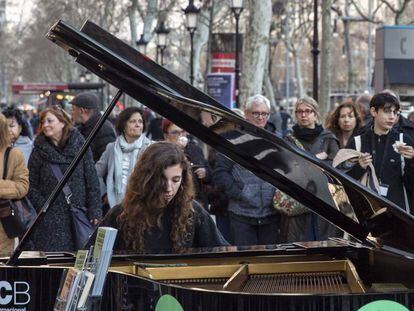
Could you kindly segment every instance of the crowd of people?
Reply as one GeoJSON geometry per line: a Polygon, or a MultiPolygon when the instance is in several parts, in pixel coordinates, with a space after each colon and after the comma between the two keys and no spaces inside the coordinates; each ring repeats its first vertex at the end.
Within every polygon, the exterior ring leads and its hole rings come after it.
{"type": "MultiPolygon", "coordinates": [[[[206,152],[196,139],[169,120],[156,115],[150,120],[146,111],[136,107],[128,107],[119,114],[114,124],[106,121],[67,183],[72,195],[70,200],[61,192],[41,223],[37,225],[28,247],[33,250],[52,251],[74,251],[76,247],[70,208],[74,206],[83,209],[92,225],[99,223],[119,228],[116,248],[140,251],[159,251],[176,252],[188,247],[269,244],[294,241],[323,240],[343,233],[305,207],[298,215],[281,214],[276,207],[279,190],[222,154],[210,149],[206,152]]],[[[373,169],[379,186],[373,191],[393,202],[408,213],[412,213],[414,178],[414,123],[400,114],[400,101],[397,94],[389,90],[385,90],[371,97],[363,96],[354,101],[350,98],[335,106],[323,122],[317,101],[308,97],[298,99],[293,108],[294,118],[282,109],[275,115],[267,98],[260,94],[247,98],[244,111],[234,111],[253,125],[278,135],[322,161],[330,165],[351,150],[353,155],[340,163],[337,167],[359,181],[369,167],[373,169]],[[294,120],[294,125],[288,129],[288,120],[294,120]]],[[[9,108],[0,113],[0,166],[3,177],[0,181],[0,199],[19,199],[26,196],[38,212],[78,152],[100,117],[98,97],[93,93],[84,92],[78,95],[72,101],[71,115],[59,106],[48,107],[39,114],[39,128],[33,128],[18,109],[9,108]],[[6,149],[11,147],[7,171],[3,173],[6,149]]],[[[16,243],[15,239],[7,237],[0,222],[0,249],[2,253],[9,253],[16,243]]],[[[215,124],[208,124],[213,130],[229,139],[237,138],[237,132],[230,123],[215,129],[215,124]]],[[[201,123],[211,123],[206,118],[201,123]]]]}

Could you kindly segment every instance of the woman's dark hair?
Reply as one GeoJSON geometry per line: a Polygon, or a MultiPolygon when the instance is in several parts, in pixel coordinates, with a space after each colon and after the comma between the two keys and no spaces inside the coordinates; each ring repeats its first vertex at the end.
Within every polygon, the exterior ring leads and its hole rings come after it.
{"type": "Polygon", "coordinates": [[[144,118],[143,112],[144,111],[137,107],[129,107],[122,111],[118,116],[116,120],[115,126],[118,133],[121,134],[123,133],[126,126],[127,121],[129,120],[134,113],[139,113],[141,116],[143,120],[143,132],[145,132],[146,128],[146,122],[144,118]]]}
{"type": "Polygon", "coordinates": [[[20,110],[13,108],[8,108],[2,112],[7,119],[12,119],[14,118],[21,128],[22,129],[20,135],[22,136],[26,136],[30,138],[32,138],[32,132],[29,127],[30,126],[28,122],[24,117],[22,112],[20,110]]]}
{"type": "Polygon", "coordinates": [[[388,108],[395,107],[396,111],[400,109],[400,104],[398,99],[396,95],[392,94],[389,92],[380,92],[382,93],[378,93],[373,96],[370,102],[370,108],[374,107],[376,111],[381,108],[388,108]]]}
{"type": "Polygon", "coordinates": [[[342,108],[350,108],[353,112],[356,119],[356,127],[355,125],[354,133],[359,130],[362,125],[362,120],[360,111],[359,106],[352,101],[352,99],[348,99],[343,102],[337,106],[332,111],[328,116],[325,123],[325,127],[336,135],[338,138],[342,136],[340,127],[339,126],[339,119],[342,108]]]}
{"type": "Polygon", "coordinates": [[[163,142],[159,142],[151,145],[145,150],[137,162],[129,180],[126,190],[125,196],[121,204],[123,211],[118,217],[119,222],[123,224],[122,229],[124,236],[125,244],[126,249],[139,250],[144,250],[145,244],[144,236],[145,232],[156,226],[161,227],[160,220],[166,209],[170,209],[171,221],[172,225],[170,235],[174,251],[180,251],[188,238],[193,225],[194,217],[193,201],[194,197],[194,187],[192,178],[191,167],[181,147],[175,143],[163,142]],[[172,200],[166,206],[164,196],[167,187],[164,170],[178,164],[182,169],[182,180],[178,191],[172,200]]]}

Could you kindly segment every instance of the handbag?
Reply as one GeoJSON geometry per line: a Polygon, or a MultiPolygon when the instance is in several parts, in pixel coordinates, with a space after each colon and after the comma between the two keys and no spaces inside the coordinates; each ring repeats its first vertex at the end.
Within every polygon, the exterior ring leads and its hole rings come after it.
{"type": "MultiPolygon", "coordinates": [[[[75,245],[78,250],[83,248],[88,241],[90,237],[94,231],[94,226],[90,222],[86,214],[86,207],[81,207],[75,206],[71,201],[72,193],[68,185],[66,183],[62,190],[63,190],[65,198],[70,210],[73,234],[75,239],[75,245]]],[[[59,181],[64,177],[61,171],[59,166],[55,164],[49,164],[55,177],[59,181]]]]}
{"type": "Polygon", "coordinates": [[[302,204],[300,203],[283,192],[277,189],[276,190],[273,199],[273,208],[280,212],[280,213],[284,214],[288,216],[296,216],[309,212],[309,209],[302,204]]]}
{"type": "MultiPolygon", "coordinates": [[[[25,197],[21,199],[12,200],[6,199],[0,199],[0,216],[4,231],[9,238],[13,238],[18,237],[23,235],[37,217],[37,213],[29,200],[25,197]]],[[[3,175],[3,180],[7,179],[6,178],[7,172],[7,166],[11,147],[8,147],[5,152],[4,156],[3,175]]]]}
{"type": "MultiPolygon", "coordinates": [[[[297,216],[309,212],[310,210],[302,204],[283,192],[276,188],[273,198],[273,208],[285,215],[290,216],[297,216]]],[[[290,134],[286,137],[298,147],[304,150],[305,149],[301,142],[297,138],[290,134]]]]}

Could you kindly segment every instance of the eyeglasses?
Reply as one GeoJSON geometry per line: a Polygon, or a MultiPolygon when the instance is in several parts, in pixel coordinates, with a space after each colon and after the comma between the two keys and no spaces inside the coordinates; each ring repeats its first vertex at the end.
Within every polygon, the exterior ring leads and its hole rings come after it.
{"type": "Polygon", "coordinates": [[[267,112],[259,112],[255,111],[250,113],[256,118],[262,117],[265,118],[266,118],[271,114],[267,112]]]}
{"type": "Polygon", "coordinates": [[[389,115],[393,114],[395,116],[399,116],[401,113],[401,111],[397,110],[393,110],[389,108],[385,108],[387,109],[383,109],[384,113],[389,115]]]}
{"type": "Polygon", "coordinates": [[[184,130],[180,131],[178,130],[174,130],[176,131],[172,131],[168,133],[167,134],[167,135],[176,136],[180,136],[185,134],[186,132],[184,130]]]}
{"type": "Polygon", "coordinates": [[[309,115],[314,112],[312,109],[307,109],[301,110],[299,109],[295,111],[296,116],[297,115],[300,115],[305,114],[306,116],[309,115]]]}

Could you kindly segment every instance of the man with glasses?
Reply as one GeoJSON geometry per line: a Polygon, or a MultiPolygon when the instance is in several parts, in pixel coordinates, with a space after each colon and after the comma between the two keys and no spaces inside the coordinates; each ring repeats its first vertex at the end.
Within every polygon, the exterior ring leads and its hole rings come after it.
{"type": "MultiPolygon", "coordinates": [[[[221,154],[217,154],[213,176],[213,180],[225,193],[229,200],[228,207],[228,212],[230,220],[230,231],[235,245],[239,245],[274,244],[278,242],[279,234],[280,215],[276,213],[272,206],[272,201],[275,190],[275,187],[259,178],[252,173],[221,154]]],[[[256,95],[249,98],[246,103],[245,116],[248,121],[258,127],[265,128],[270,112],[270,104],[268,99],[261,95],[256,95]]],[[[226,138],[231,139],[239,137],[240,133],[236,131],[225,133],[226,138]]]]}
{"type": "Polygon", "coordinates": [[[265,128],[269,118],[270,112],[270,104],[269,100],[265,97],[259,94],[251,97],[247,99],[244,112],[247,120],[251,123],[261,128],[265,128]]]}
{"type": "Polygon", "coordinates": [[[400,113],[400,104],[396,96],[388,92],[382,92],[373,96],[370,102],[370,113],[373,118],[372,126],[361,135],[349,141],[347,148],[356,149],[362,153],[355,165],[347,173],[356,179],[360,179],[366,170],[369,164],[373,164],[380,185],[379,190],[379,194],[394,202],[401,208],[409,212],[412,207],[412,193],[414,182],[414,151],[412,138],[405,134],[397,132],[393,127],[400,113]]]}

